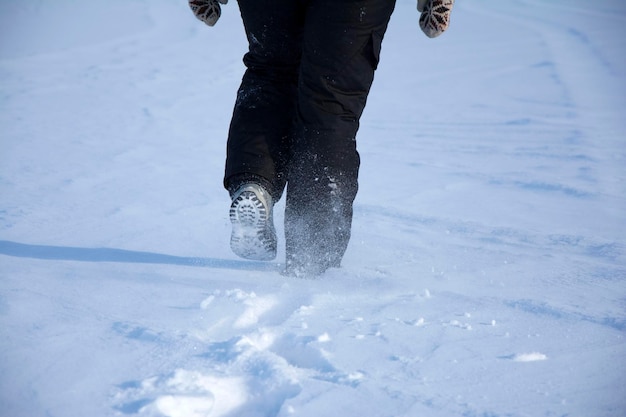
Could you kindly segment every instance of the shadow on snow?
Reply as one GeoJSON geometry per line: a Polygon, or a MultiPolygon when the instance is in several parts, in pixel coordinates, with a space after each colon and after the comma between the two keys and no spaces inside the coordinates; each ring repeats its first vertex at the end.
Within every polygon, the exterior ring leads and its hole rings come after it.
{"type": "Polygon", "coordinates": [[[87,248],[26,244],[0,240],[0,255],[47,260],[64,260],[86,262],[110,262],[156,264],[162,264],[225,269],[252,270],[270,271],[278,269],[278,265],[275,263],[194,257],[184,257],[150,252],[134,251],[111,248],[87,248]]]}

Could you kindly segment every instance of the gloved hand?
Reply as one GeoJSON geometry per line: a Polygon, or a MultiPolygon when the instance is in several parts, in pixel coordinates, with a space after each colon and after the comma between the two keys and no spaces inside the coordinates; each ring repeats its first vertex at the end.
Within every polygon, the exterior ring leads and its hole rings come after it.
{"type": "Polygon", "coordinates": [[[436,37],[442,34],[449,27],[450,15],[452,8],[454,4],[454,0],[418,0],[417,8],[421,13],[419,21],[420,27],[425,34],[430,38],[436,37]]]}
{"type": "Polygon", "coordinates": [[[214,26],[217,21],[221,15],[221,9],[220,4],[227,4],[228,0],[189,0],[189,5],[192,11],[197,18],[205,23],[209,26],[214,26]]]}

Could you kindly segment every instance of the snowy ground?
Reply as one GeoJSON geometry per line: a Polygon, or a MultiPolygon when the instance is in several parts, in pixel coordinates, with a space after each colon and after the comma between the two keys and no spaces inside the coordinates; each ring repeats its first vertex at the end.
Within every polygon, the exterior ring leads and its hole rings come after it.
{"type": "MultiPolygon", "coordinates": [[[[194,20],[183,0],[34,1],[0,0],[0,413],[1,417],[205,416],[430,416],[519,416],[622,417],[626,413],[626,4],[620,0],[458,0],[450,31],[433,41],[419,33],[414,0],[399,0],[383,48],[382,61],[357,140],[363,161],[351,243],[342,268],[315,280],[286,279],[277,272],[280,265],[243,262],[229,252],[228,196],[221,186],[226,134],[246,46],[235,1],[224,6],[222,19],[211,29],[194,20]]],[[[282,226],[281,201],[275,222],[282,226]]]]}

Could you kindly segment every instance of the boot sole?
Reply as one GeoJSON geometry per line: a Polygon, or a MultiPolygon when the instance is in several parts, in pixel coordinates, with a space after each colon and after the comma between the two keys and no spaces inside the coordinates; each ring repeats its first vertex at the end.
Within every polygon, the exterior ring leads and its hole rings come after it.
{"type": "Polygon", "coordinates": [[[266,207],[255,192],[250,189],[243,189],[234,199],[231,205],[229,214],[232,225],[232,231],[230,243],[232,251],[237,255],[243,258],[251,260],[267,261],[276,258],[276,234],[273,225],[270,208],[266,207]]]}

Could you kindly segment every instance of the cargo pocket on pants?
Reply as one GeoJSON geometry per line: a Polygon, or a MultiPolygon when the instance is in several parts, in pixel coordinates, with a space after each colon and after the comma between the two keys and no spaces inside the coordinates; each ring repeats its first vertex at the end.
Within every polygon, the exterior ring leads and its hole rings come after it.
{"type": "Polygon", "coordinates": [[[372,32],[367,48],[368,56],[368,60],[369,59],[373,69],[376,70],[378,66],[380,60],[380,56],[382,45],[383,36],[377,32],[372,32]]]}

